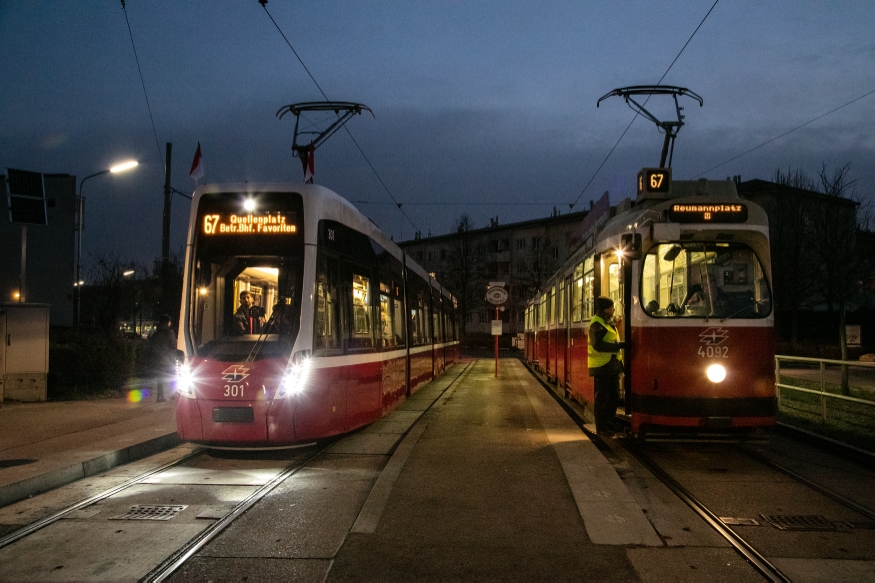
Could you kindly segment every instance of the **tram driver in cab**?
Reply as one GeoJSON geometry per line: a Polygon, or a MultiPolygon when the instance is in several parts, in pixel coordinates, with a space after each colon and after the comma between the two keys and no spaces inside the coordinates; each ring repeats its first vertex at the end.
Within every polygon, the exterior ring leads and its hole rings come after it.
{"type": "Polygon", "coordinates": [[[234,316],[234,331],[236,335],[253,334],[260,334],[264,323],[263,310],[258,306],[254,306],[254,298],[250,292],[245,290],[240,293],[240,305],[234,316]]]}

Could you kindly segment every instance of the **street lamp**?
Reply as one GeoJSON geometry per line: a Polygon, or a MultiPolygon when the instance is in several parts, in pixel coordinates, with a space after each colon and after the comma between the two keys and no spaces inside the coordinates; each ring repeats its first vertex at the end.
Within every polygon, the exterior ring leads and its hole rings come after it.
{"type": "Polygon", "coordinates": [[[78,201],[78,231],[77,250],[75,288],[76,299],[75,306],[75,311],[76,331],[79,332],[80,326],[81,296],[81,288],[84,283],[81,279],[81,262],[84,208],[84,199],[82,194],[84,182],[91,178],[108,173],[118,173],[126,171],[138,166],[138,162],[134,160],[130,160],[116,165],[108,169],[86,176],[80,183],[78,201]]]}

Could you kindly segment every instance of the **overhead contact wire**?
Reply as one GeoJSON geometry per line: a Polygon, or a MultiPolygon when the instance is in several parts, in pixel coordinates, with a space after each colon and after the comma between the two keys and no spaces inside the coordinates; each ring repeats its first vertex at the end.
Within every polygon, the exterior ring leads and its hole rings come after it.
{"type": "MultiPolygon", "coordinates": [[[[344,123],[343,128],[349,136],[385,191],[401,213],[417,231],[421,231],[419,227],[407,214],[402,208],[402,203],[398,202],[373,165],[365,154],[363,150],[346,125],[344,123]]],[[[266,5],[266,1],[258,0],[264,10],[295,56],[327,103],[331,101],[319,84],[278,24],[267,9],[266,5]]]]}
{"type": "Polygon", "coordinates": [[[696,176],[701,176],[723,166],[748,154],[796,131],[862,99],[870,95],[875,94],[875,89],[874,89],[842,105],[835,108],[783,133],[760,144],[716,166],[700,172],[696,176]]]}
{"type": "Polygon", "coordinates": [[[141,68],[139,61],[135,43],[133,37],[131,28],[126,10],[125,0],[121,0],[121,4],[124,13],[127,26],[129,33],[138,70],[151,123],[158,153],[158,158],[163,164],[161,149],[153,116],[141,68]]]}
{"type": "MultiPolygon", "coordinates": [[[[613,153],[619,144],[640,114],[637,110],[634,116],[599,166],[593,175],[573,202],[568,205],[571,210],[577,203],[589,187],[613,153]]],[[[693,32],[662,76],[656,84],[658,87],[687,47],[716,6],[719,0],[715,0],[714,3],[693,32]]],[[[649,94],[644,102],[644,106],[648,102],[651,96],[649,94]]]]}

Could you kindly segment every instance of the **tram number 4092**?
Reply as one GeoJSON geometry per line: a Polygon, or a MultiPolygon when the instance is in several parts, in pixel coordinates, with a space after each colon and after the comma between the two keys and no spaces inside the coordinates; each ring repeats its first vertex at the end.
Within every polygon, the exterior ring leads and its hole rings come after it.
{"type": "Polygon", "coordinates": [[[698,354],[700,357],[721,358],[728,358],[729,347],[723,346],[700,346],[698,350],[698,354]]]}
{"type": "Polygon", "coordinates": [[[245,385],[241,384],[225,384],[224,387],[224,397],[235,397],[240,396],[241,398],[244,394],[245,385]]]}

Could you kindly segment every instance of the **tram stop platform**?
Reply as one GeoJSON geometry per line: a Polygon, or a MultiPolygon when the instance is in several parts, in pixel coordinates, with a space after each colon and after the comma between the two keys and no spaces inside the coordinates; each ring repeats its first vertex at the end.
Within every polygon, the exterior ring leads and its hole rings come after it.
{"type": "MultiPolygon", "coordinates": [[[[457,377],[400,441],[328,569],[327,580],[603,580],[634,581],[762,580],[760,575],[659,482],[613,453],[615,444],[591,440],[559,404],[560,396],[537,380],[518,359],[500,359],[497,379],[493,359],[457,364],[444,376],[457,377]]],[[[361,433],[381,433],[380,427],[371,427],[361,433]]],[[[380,423],[393,423],[395,412],[380,423]]]]}
{"type": "MultiPolygon", "coordinates": [[[[154,394],[142,399],[147,392],[135,388],[124,398],[28,403],[5,400],[0,407],[0,507],[50,490],[167,449],[181,443],[176,433],[175,401],[171,399],[157,404],[154,394]]],[[[140,385],[146,387],[155,385],[147,381],[140,385]]]]}
{"type": "MultiPolygon", "coordinates": [[[[343,519],[333,516],[330,506],[315,505],[311,511],[329,514],[317,516],[305,511],[301,527],[328,529],[331,533],[296,536],[307,551],[291,563],[265,557],[250,560],[241,574],[252,580],[287,578],[289,567],[304,579],[323,580],[645,580],[762,580],[760,575],[659,482],[616,453],[617,444],[589,437],[560,405],[562,397],[535,378],[518,359],[501,358],[497,379],[493,359],[465,360],[450,367],[441,378],[421,389],[389,416],[334,443],[328,451],[339,456],[366,455],[379,465],[373,478],[358,477],[364,503],[343,519]]],[[[136,403],[124,399],[46,403],[4,403],[0,411],[0,507],[177,444],[173,401],[156,403],[153,397],[136,403]]],[[[204,557],[184,566],[175,577],[226,580],[244,566],[204,557]]],[[[262,538],[271,534],[262,514],[254,508],[246,514],[262,538]]],[[[250,538],[233,544],[246,544],[248,557],[259,556],[250,538]]],[[[352,501],[334,502],[336,507],[349,508],[352,501]]]]}

